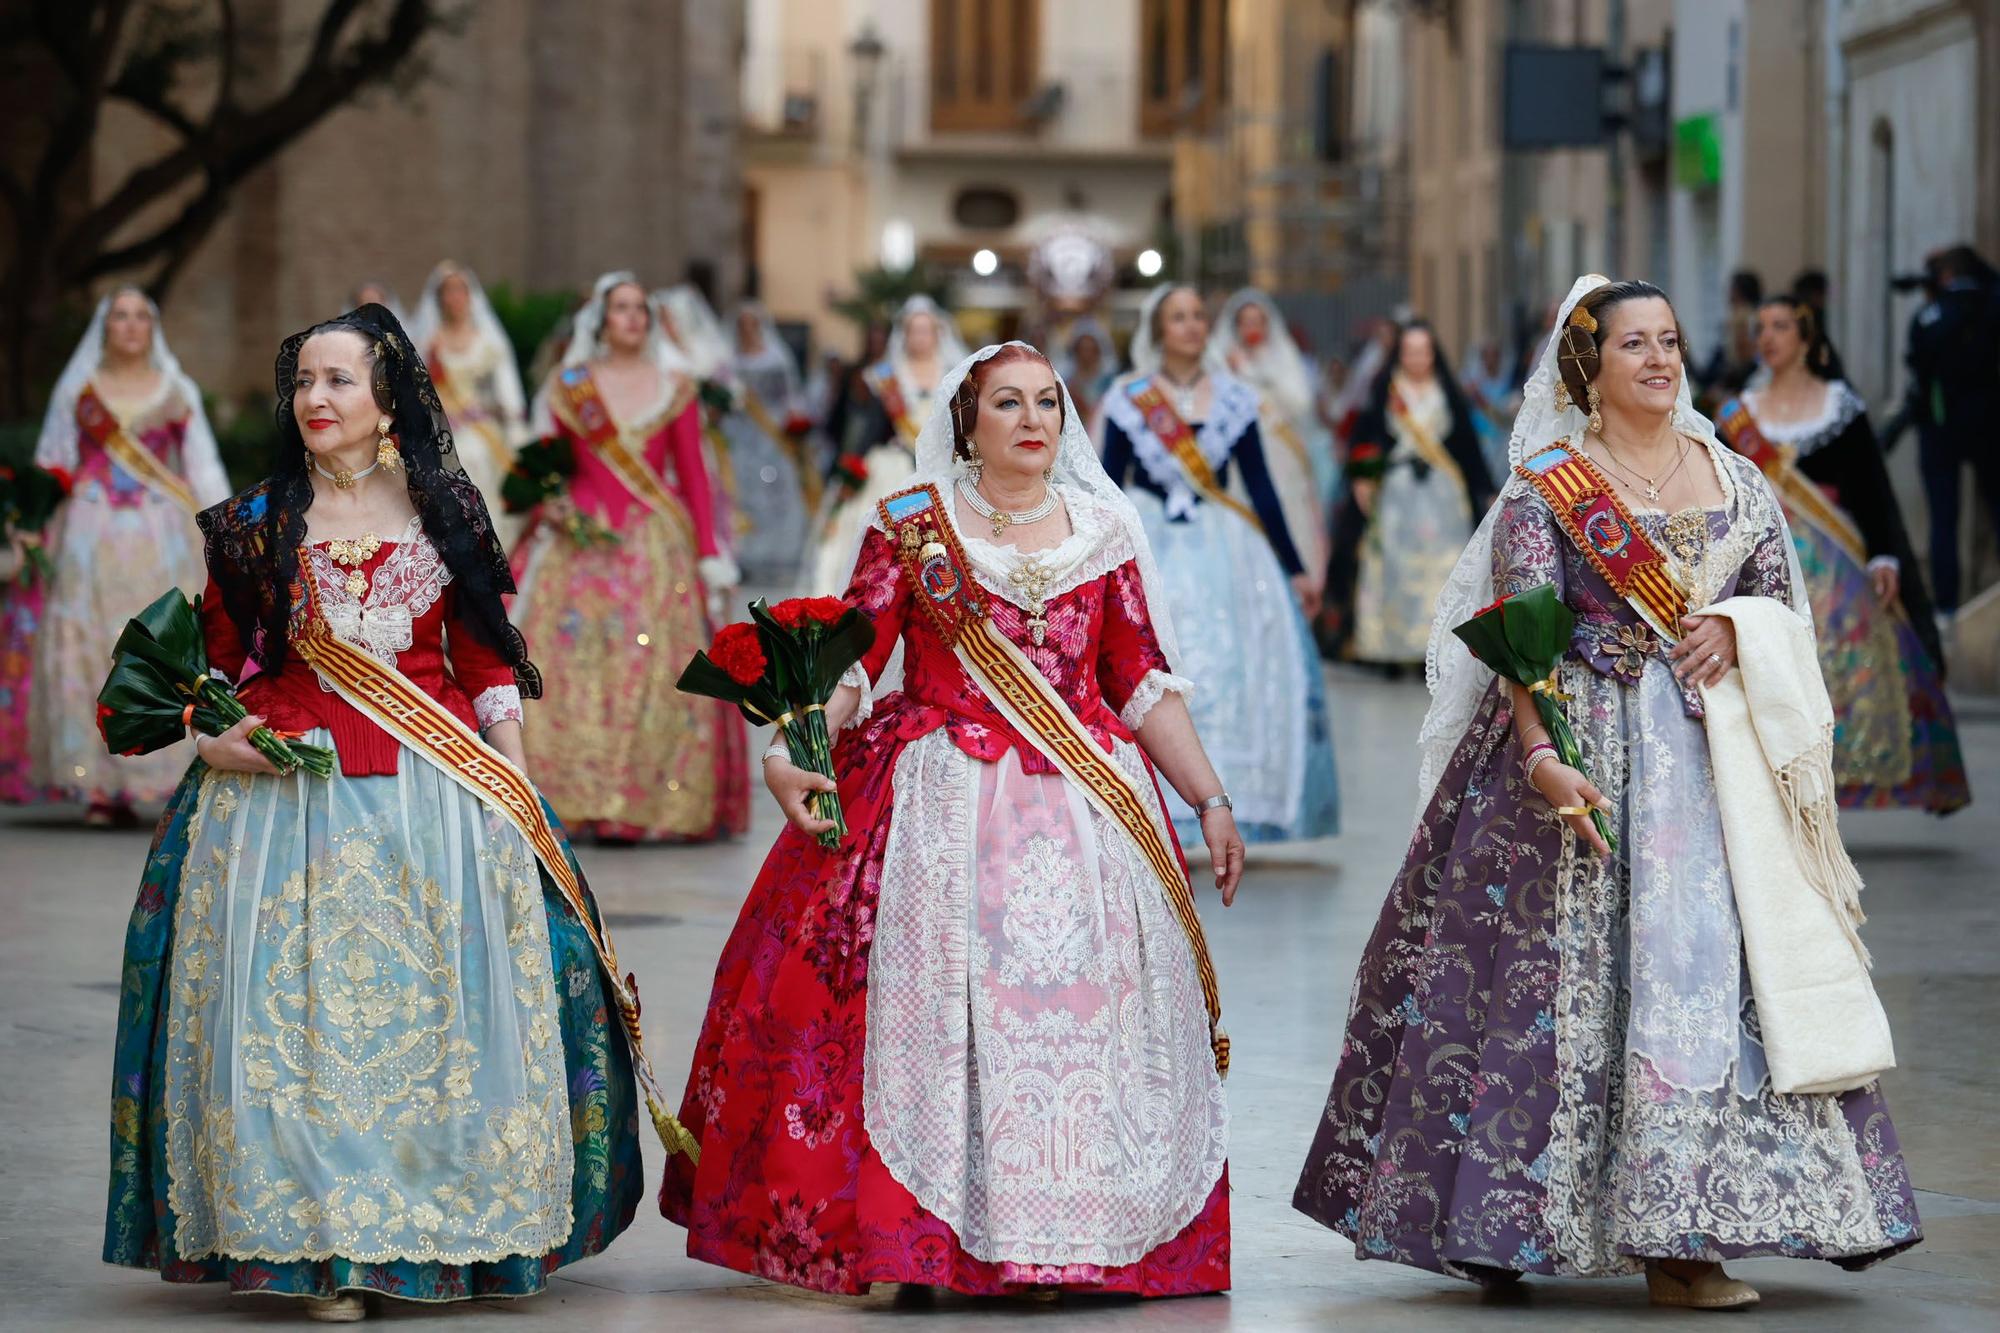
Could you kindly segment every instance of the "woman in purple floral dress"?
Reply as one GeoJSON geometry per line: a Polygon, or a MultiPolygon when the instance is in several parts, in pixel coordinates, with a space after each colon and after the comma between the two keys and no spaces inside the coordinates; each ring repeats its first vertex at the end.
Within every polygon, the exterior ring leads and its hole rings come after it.
{"type": "MultiPolygon", "coordinates": [[[[1743,949],[1703,714],[1703,695],[1737,660],[1727,616],[1686,616],[1673,649],[1576,546],[1541,493],[1517,470],[1442,596],[1427,669],[1435,700],[1424,730],[1423,806],[1408,852],[1359,966],[1335,1078],[1295,1195],[1295,1207],[1354,1240],[1358,1253],[1495,1284],[1530,1274],[1592,1277],[1644,1271],[1655,1303],[1706,1309],[1753,1304],[1756,1291],[1721,1272],[1722,1260],[1754,1256],[1821,1258],[1858,1269],[1921,1238],[1907,1172],[1878,1085],[1834,1095],[1774,1091],[1743,949]],[[1557,672],[1589,775],[1534,753],[1540,738],[1527,693],[1482,669],[1448,632],[1489,601],[1553,582],[1577,618],[1570,651],[1557,672]],[[1595,805],[1608,814],[1619,850],[1610,855],[1584,814],[1559,814],[1595,805]]],[[[1674,312],[1656,288],[1581,278],[1560,313],[1595,340],[1596,375],[1559,396],[1555,337],[1529,383],[1510,449],[1516,466],[1559,443],[1601,472],[1698,607],[1729,597],[1771,597],[1804,614],[1800,577],[1780,508],[1755,465],[1723,448],[1689,403],[1674,312]]]]}

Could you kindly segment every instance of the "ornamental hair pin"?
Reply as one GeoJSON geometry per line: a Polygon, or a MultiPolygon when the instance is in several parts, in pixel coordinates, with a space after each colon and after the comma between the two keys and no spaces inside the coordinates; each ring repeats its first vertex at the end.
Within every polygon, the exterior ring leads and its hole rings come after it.
{"type": "Polygon", "coordinates": [[[1572,309],[1567,322],[1572,326],[1592,334],[1596,333],[1598,329],[1598,323],[1590,311],[1580,305],[1572,309]]]}

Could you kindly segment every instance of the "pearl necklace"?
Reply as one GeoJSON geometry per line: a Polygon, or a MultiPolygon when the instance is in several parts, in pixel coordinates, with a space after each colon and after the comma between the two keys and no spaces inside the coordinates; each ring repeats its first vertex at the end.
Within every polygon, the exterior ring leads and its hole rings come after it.
{"type": "Polygon", "coordinates": [[[329,472],[315,456],[313,460],[313,469],[319,476],[332,482],[338,489],[350,489],[360,480],[371,474],[382,465],[381,459],[358,471],[339,469],[329,472]]]}
{"type": "Polygon", "coordinates": [[[1000,509],[985,499],[967,479],[961,478],[958,484],[959,492],[976,512],[991,523],[993,536],[1000,538],[1009,526],[1031,524],[1047,517],[1055,511],[1059,498],[1053,486],[1047,487],[1044,499],[1029,509],[1021,511],[1008,511],[1000,509]]]}

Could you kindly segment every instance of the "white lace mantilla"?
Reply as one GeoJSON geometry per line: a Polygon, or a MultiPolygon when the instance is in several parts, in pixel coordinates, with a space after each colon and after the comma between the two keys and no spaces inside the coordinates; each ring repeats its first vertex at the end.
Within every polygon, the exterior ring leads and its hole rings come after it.
{"type": "Polygon", "coordinates": [[[1812,416],[1798,421],[1780,423],[1767,421],[1759,412],[1760,392],[1747,392],[1742,396],[1756,421],[1759,432],[1772,442],[1794,449],[1799,457],[1808,456],[1836,438],[1858,416],[1867,410],[1865,403],[1854,389],[1843,380],[1827,382],[1821,410],[1812,416]]]}
{"type": "MultiPolygon", "coordinates": [[[[1145,377],[1115,383],[1103,398],[1103,411],[1131,439],[1136,459],[1147,475],[1166,495],[1168,516],[1179,522],[1192,513],[1199,500],[1182,467],[1167,445],[1152,431],[1130,394],[1145,377]]],[[[1195,434],[1197,446],[1213,471],[1225,466],[1243,433],[1259,419],[1261,401],[1255,391],[1232,377],[1214,374],[1209,412],[1195,434]]]]}
{"type": "MultiPolygon", "coordinates": [[[[980,1260],[1045,1265],[1129,1265],[1177,1234],[1197,1216],[1220,1179],[1226,1156],[1227,1114],[1208,1044],[1206,1012],[1187,941],[1141,852],[1060,775],[1026,775],[1012,752],[996,764],[973,760],[939,730],[910,744],[896,763],[894,812],[883,868],[870,970],[863,1106],[871,1140],[886,1168],[980,1260]]],[[[1113,755],[1166,833],[1137,747],[1120,743],[1113,755]]]]}
{"type": "Polygon", "coordinates": [[[423,530],[420,517],[413,517],[369,580],[364,597],[348,589],[349,570],[335,561],[324,544],[308,543],[308,560],[322,614],[335,635],[392,667],[400,654],[413,647],[413,623],[433,607],[454,575],[423,530]]]}

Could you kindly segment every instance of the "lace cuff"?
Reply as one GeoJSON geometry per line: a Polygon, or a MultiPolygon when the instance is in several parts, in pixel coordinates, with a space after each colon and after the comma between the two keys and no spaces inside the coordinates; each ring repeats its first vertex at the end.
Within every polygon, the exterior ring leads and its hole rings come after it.
{"type": "Polygon", "coordinates": [[[1871,573],[1879,569],[1886,568],[1900,573],[1900,561],[1897,556],[1889,554],[1874,556],[1867,563],[1867,571],[1871,573]]]}
{"type": "Polygon", "coordinates": [[[862,665],[856,661],[843,675],[837,683],[842,686],[855,686],[859,691],[859,702],[856,712],[843,727],[843,731],[856,727],[866,722],[872,714],[872,686],[862,665]]]}
{"type": "Polygon", "coordinates": [[[479,729],[484,730],[502,721],[523,721],[522,700],[518,686],[510,684],[492,686],[478,694],[472,702],[479,729]]]}
{"type": "Polygon", "coordinates": [[[726,554],[701,557],[697,562],[698,575],[707,590],[714,594],[738,587],[742,580],[740,571],[734,560],[726,554]]]}
{"type": "Polygon", "coordinates": [[[1136,733],[1151,710],[1167,693],[1172,692],[1187,697],[1193,694],[1196,685],[1190,679],[1156,669],[1148,672],[1135,689],[1119,716],[1126,727],[1136,733]]]}

